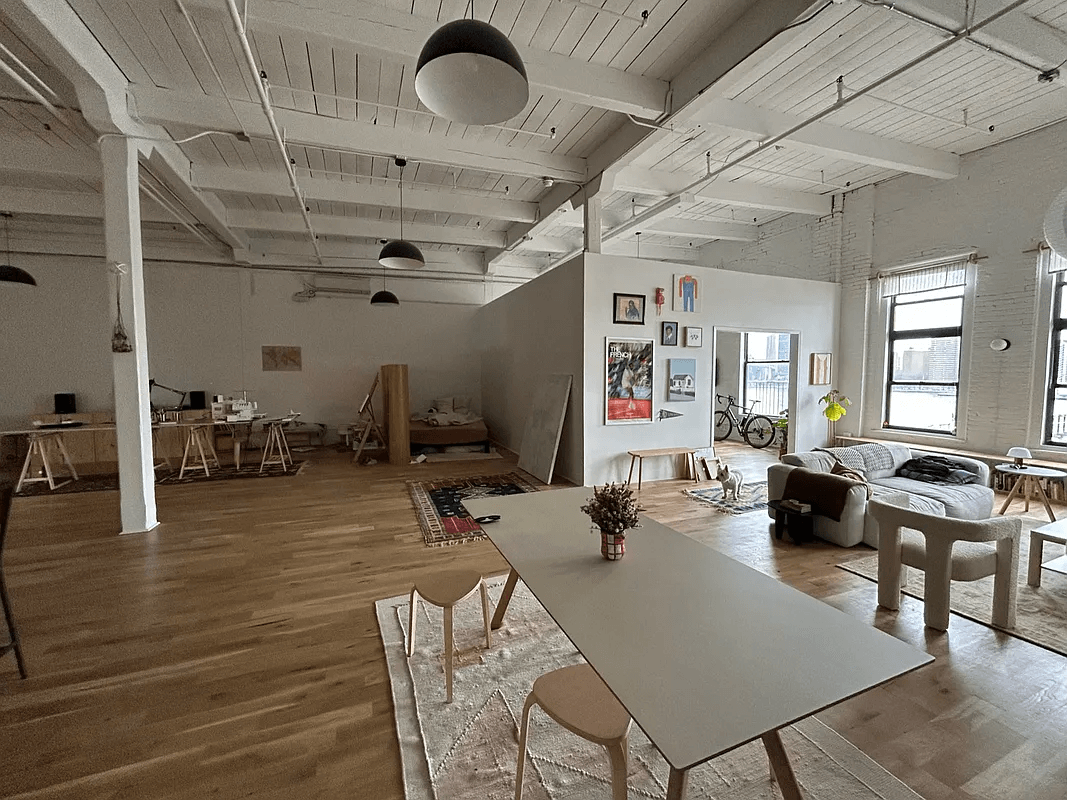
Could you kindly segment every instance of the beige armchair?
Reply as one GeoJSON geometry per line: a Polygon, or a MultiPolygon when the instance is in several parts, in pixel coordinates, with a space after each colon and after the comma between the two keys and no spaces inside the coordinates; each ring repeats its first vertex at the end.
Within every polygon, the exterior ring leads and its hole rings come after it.
{"type": "Polygon", "coordinates": [[[1014,628],[1016,618],[1017,570],[1022,520],[1018,517],[999,517],[982,520],[962,520],[922,513],[908,508],[908,495],[899,494],[870,500],[866,511],[878,526],[880,541],[878,556],[878,604],[889,609],[898,609],[905,565],[921,569],[925,574],[925,625],[943,631],[949,628],[950,581],[972,581],[991,575],[995,576],[993,598],[992,625],[1002,628],[1014,628]]]}

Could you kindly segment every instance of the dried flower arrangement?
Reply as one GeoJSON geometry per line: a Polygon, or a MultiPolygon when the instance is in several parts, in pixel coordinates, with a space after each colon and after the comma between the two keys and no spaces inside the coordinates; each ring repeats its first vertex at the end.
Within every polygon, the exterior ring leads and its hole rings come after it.
{"type": "Polygon", "coordinates": [[[581,506],[581,511],[589,515],[592,521],[602,532],[618,535],[624,534],[628,529],[640,527],[639,514],[640,509],[632,491],[624,485],[611,483],[601,488],[593,487],[594,494],[587,504],[581,506]]]}

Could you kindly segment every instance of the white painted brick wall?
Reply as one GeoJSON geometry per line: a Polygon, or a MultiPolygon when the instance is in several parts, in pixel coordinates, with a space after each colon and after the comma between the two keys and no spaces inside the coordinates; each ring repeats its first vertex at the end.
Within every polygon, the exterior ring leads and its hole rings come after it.
{"type": "MultiPolygon", "coordinates": [[[[837,197],[834,214],[817,220],[790,215],[761,227],[758,241],[749,244],[711,245],[704,249],[705,264],[726,269],[839,282],[843,288],[834,384],[854,400],[862,401],[862,429],[867,433],[879,431],[883,376],[877,368],[884,335],[871,327],[867,298],[873,289],[870,279],[879,270],[933,256],[977,248],[980,257],[974,294],[970,359],[962,366],[970,382],[964,402],[966,438],[955,446],[998,454],[1019,443],[1035,448],[1041,436],[1039,419],[1028,420],[1033,398],[1043,394],[1044,363],[1035,363],[1034,330],[1039,339],[1048,333],[1047,310],[1038,306],[1041,283],[1050,279],[1038,274],[1035,244],[1042,239],[1042,222],[1049,203],[1067,182],[1067,124],[1063,123],[963,157],[960,177],[948,182],[917,176],[904,176],[837,197]],[[992,338],[1006,338],[1013,343],[1009,350],[998,354],[987,347],[992,338]]],[[[858,420],[850,417],[838,430],[859,430],[858,420]]]]}

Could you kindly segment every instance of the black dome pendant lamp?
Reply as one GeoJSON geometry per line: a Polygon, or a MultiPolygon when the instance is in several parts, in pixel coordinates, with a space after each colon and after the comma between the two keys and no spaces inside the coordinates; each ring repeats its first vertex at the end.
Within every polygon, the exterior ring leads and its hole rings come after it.
{"type": "Polygon", "coordinates": [[[387,306],[392,305],[399,306],[399,301],[395,294],[383,288],[372,296],[370,303],[373,306],[387,306]]]}
{"type": "MultiPolygon", "coordinates": [[[[35,279],[26,271],[9,263],[4,263],[0,265],[0,282],[7,282],[20,283],[35,286],[37,285],[35,279]]],[[[7,256],[6,260],[10,263],[10,248],[8,224],[8,219],[12,214],[4,212],[5,251],[7,256]]]]}
{"type": "Polygon", "coordinates": [[[425,266],[425,259],[416,245],[403,239],[403,169],[407,163],[405,159],[397,157],[394,162],[400,169],[400,238],[388,241],[381,250],[378,261],[382,266],[394,269],[417,269],[425,266]]]}
{"type": "Polygon", "coordinates": [[[435,114],[456,122],[473,125],[499,124],[515,116],[525,107],[529,98],[529,83],[524,65],[515,47],[502,32],[485,22],[474,19],[472,2],[472,19],[463,18],[446,24],[433,33],[423,46],[417,62],[415,89],[418,98],[435,114]]]}

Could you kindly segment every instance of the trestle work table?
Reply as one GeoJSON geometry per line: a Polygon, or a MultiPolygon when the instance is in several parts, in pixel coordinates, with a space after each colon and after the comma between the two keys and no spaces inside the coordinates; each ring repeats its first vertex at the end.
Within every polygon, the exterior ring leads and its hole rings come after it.
{"type": "Polygon", "coordinates": [[[590,520],[579,508],[592,494],[587,487],[464,501],[472,516],[499,514],[501,519],[485,526],[488,537],[512,567],[491,624],[499,628],[519,577],[596,671],[670,765],[667,800],[684,798],[689,769],[754,740],[761,739],[785,800],[804,798],[778,731],[784,727],[932,662],[932,656],[644,516],[641,527],[627,535],[627,555],[612,563],[599,556],[599,539],[590,532],[590,520]]]}

